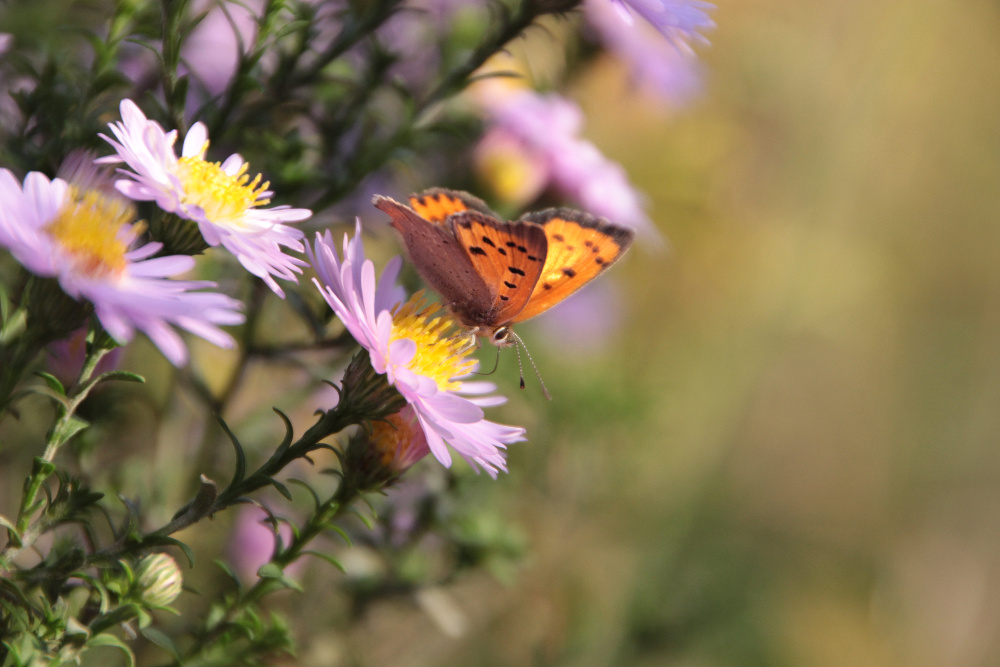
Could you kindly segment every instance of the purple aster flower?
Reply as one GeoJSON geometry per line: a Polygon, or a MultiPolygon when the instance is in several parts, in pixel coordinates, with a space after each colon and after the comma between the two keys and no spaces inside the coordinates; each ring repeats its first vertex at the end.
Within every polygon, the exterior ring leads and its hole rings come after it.
{"type": "Polygon", "coordinates": [[[174,365],[182,365],[187,360],[187,348],[173,327],[179,327],[222,347],[233,347],[234,339],[215,325],[241,324],[240,302],[219,293],[194,291],[216,285],[206,281],[183,281],[167,279],[192,269],[195,260],[187,256],[152,257],[162,248],[159,242],[133,247],[138,234],[131,203],[101,187],[79,188],[59,178],[51,180],[39,172],[28,173],[22,186],[8,169],[0,169],[0,243],[28,270],[38,276],[57,278],[62,289],[73,298],[90,301],[104,329],[121,344],[129,342],[137,329],[145,333],[174,365]]]}
{"type": "Polygon", "coordinates": [[[272,194],[258,174],[252,181],[247,174],[248,165],[235,153],[221,163],[207,162],[204,157],[209,145],[206,127],[198,122],[186,134],[180,159],[174,152],[177,131],[165,132],[157,122],[148,120],[136,104],[127,99],[121,102],[122,121],[108,125],[118,141],[101,134],[115,149],[118,154],[99,159],[103,163],[125,162],[133,171],[119,170],[127,178],[116,181],[116,186],[123,194],[137,201],[153,201],[164,210],[197,223],[206,243],[212,246],[222,245],[234,255],[249,272],[259,277],[280,297],[285,295],[272,276],[293,281],[306,262],[282,253],[282,246],[298,252],[303,252],[302,232],[284,223],[301,221],[311,216],[312,211],[281,206],[263,209],[272,194]]]}
{"type": "Polygon", "coordinates": [[[395,282],[401,265],[400,257],[392,258],[377,282],[373,263],[365,258],[358,220],[355,235],[350,241],[345,234],[342,257],[338,257],[331,233],[317,235],[314,248],[307,247],[306,252],[319,277],[313,282],[352,336],[369,352],[373,369],[386,377],[407,401],[425,436],[428,449],[445,467],[451,464],[450,446],[475,468],[481,467],[494,477],[506,467],[502,451],[509,444],[524,440],[525,429],[495,423],[485,419],[482,407],[504,403],[504,396],[488,395],[497,388],[492,383],[463,381],[478,365],[469,355],[473,347],[467,336],[454,336],[456,326],[450,317],[426,302],[419,292],[403,304],[406,294],[395,282]]]}
{"type": "MultiPolygon", "coordinates": [[[[278,536],[282,541],[283,545],[287,546],[293,538],[293,532],[291,526],[283,522],[279,523],[277,534],[271,524],[265,521],[269,515],[258,506],[246,504],[238,507],[229,543],[226,550],[229,560],[237,574],[246,580],[255,578],[259,569],[270,561],[275,549],[278,536]]],[[[300,560],[294,562],[285,569],[286,573],[294,575],[302,566],[304,562],[300,560]]]]}
{"type": "MultiPolygon", "coordinates": [[[[642,17],[670,42],[679,48],[689,48],[689,41],[708,42],[699,31],[715,28],[715,24],[707,14],[708,10],[714,9],[714,4],[700,0],[611,0],[623,21],[632,22],[632,12],[642,17]]],[[[589,0],[593,3],[599,0],[589,0]]]]}
{"type": "Polygon", "coordinates": [[[494,132],[505,135],[509,151],[511,145],[519,145],[524,153],[524,161],[543,166],[548,175],[549,185],[591,213],[637,229],[649,239],[658,239],[659,235],[644,209],[643,197],[631,184],[623,167],[603,155],[595,145],[579,136],[583,123],[583,115],[578,106],[564,98],[554,94],[544,95],[525,88],[512,89],[507,85],[501,84],[488,89],[484,96],[484,106],[492,121],[491,141],[497,141],[494,132]]]}

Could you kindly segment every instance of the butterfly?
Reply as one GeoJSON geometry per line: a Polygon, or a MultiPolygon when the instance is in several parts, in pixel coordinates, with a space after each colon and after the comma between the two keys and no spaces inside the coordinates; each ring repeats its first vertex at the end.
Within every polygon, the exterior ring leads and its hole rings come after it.
{"type": "Polygon", "coordinates": [[[527,214],[514,221],[501,221],[481,200],[465,192],[434,188],[409,197],[408,206],[381,195],[374,196],[373,204],[391,217],[391,224],[399,233],[416,268],[429,285],[438,292],[456,318],[478,336],[486,336],[498,347],[510,346],[517,338],[510,326],[544,312],[578,290],[621,258],[633,241],[634,231],[583,212],[564,208],[552,208],[527,214]]]}

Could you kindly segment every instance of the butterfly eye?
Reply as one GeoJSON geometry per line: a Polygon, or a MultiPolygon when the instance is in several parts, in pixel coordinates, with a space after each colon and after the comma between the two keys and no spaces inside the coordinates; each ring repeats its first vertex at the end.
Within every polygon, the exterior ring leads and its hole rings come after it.
{"type": "Polygon", "coordinates": [[[511,332],[509,327],[503,326],[498,328],[493,332],[492,339],[493,343],[499,346],[507,342],[507,340],[511,332]]]}

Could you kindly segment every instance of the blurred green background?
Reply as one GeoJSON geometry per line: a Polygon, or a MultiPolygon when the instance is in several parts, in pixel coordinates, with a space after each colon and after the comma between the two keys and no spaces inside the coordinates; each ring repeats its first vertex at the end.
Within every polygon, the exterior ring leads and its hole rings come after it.
{"type": "MultiPolygon", "coordinates": [[[[667,252],[637,246],[604,280],[618,289],[621,328],[600,351],[576,352],[545,331],[559,321],[519,327],[555,400],[547,403],[530,377],[526,392],[517,391],[513,353],[503,355],[497,378],[512,401],[491,417],[527,426],[530,440],[510,449],[510,475],[475,481],[476,501],[521,529],[526,558],[517,570],[468,576],[443,589],[372,605],[348,636],[334,631],[337,572],[316,567],[307,593],[275,596],[274,607],[294,616],[300,653],[283,664],[425,666],[815,666],[958,667],[1000,665],[1000,117],[1000,6],[997,2],[718,0],[711,47],[698,49],[707,74],[705,96],[684,110],[663,109],[630,89],[622,65],[604,57],[574,81],[571,94],[587,112],[586,136],[625,165],[671,245],[667,252]]],[[[203,435],[197,428],[166,426],[152,456],[113,461],[115,483],[164,516],[188,498],[190,471],[175,466],[203,435]]],[[[250,375],[229,417],[249,438],[267,442],[281,429],[273,414],[248,419],[250,405],[295,374],[272,368],[250,375]]],[[[119,443],[149,449],[148,421],[137,401],[119,443]]],[[[3,504],[13,506],[25,467],[6,453],[3,504]]],[[[193,543],[224,539],[223,519],[180,536],[193,543]]],[[[148,354],[139,371],[155,377],[167,368],[148,354]]],[[[314,399],[292,415],[300,426],[319,403],[314,399]]],[[[199,412],[181,392],[170,410],[199,412]]],[[[375,252],[397,252],[385,242],[375,252]]]]}
{"type": "Polygon", "coordinates": [[[533,348],[555,400],[547,405],[530,386],[510,410],[529,425],[530,442],[511,449],[511,475],[496,485],[528,531],[529,561],[508,587],[484,583],[453,594],[468,623],[462,638],[435,640],[420,615],[371,617],[371,638],[358,639],[376,665],[794,665],[964,666],[1000,664],[1000,7],[996,2],[725,0],[718,2],[711,48],[699,50],[707,69],[706,95],[690,109],[668,114],[629,94],[623,70],[603,60],[572,89],[587,113],[587,134],[649,194],[652,214],[673,245],[669,254],[634,249],[612,274],[625,291],[625,330],[603,357],[578,359],[533,348]]]}

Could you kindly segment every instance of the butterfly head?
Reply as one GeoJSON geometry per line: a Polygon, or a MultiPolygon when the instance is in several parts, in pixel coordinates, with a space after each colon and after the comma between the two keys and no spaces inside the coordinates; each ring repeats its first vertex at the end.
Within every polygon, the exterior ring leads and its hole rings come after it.
{"type": "Polygon", "coordinates": [[[493,329],[490,335],[490,339],[493,344],[498,347],[508,347],[515,344],[515,340],[516,336],[508,325],[504,325],[493,329]]]}

